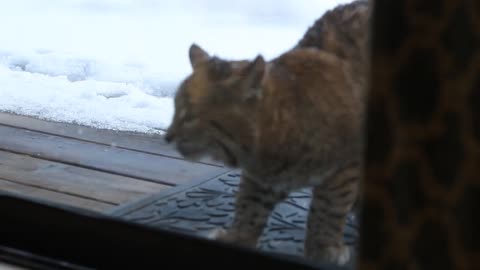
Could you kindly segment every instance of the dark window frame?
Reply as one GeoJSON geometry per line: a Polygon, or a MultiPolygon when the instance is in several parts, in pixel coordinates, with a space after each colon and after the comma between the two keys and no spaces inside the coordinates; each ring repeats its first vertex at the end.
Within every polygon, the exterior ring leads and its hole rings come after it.
{"type": "Polygon", "coordinates": [[[33,269],[161,269],[167,265],[174,265],[175,267],[194,266],[198,269],[205,267],[212,269],[230,269],[234,268],[249,269],[348,269],[329,265],[313,265],[304,260],[269,254],[209,240],[124,221],[117,218],[82,210],[50,204],[46,202],[15,195],[0,193],[0,260],[19,266],[26,266],[33,269]]]}

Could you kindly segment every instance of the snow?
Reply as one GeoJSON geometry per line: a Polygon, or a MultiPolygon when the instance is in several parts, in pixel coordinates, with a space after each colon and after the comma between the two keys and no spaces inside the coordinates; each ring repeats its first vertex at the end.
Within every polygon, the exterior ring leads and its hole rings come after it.
{"type": "Polygon", "coordinates": [[[314,0],[244,0],[240,1],[206,0],[24,0],[10,1],[2,0],[0,4],[0,110],[56,121],[75,123],[101,128],[152,133],[166,128],[170,122],[174,111],[172,98],[180,81],[191,72],[187,54],[189,47],[194,41],[212,54],[231,59],[250,59],[261,53],[268,60],[291,48],[301,37],[309,26],[327,10],[347,0],[324,1],[314,0]]]}

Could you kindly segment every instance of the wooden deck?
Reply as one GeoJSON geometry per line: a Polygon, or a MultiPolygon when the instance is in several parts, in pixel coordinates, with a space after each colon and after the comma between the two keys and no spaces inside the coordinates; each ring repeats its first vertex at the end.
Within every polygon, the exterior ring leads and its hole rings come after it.
{"type": "Polygon", "coordinates": [[[210,160],[199,162],[190,162],[185,160],[170,146],[165,143],[161,137],[127,132],[119,132],[108,130],[102,130],[71,124],[49,122],[33,118],[5,113],[0,113],[0,191],[23,195],[55,203],[101,212],[107,212],[113,208],[155,193],[163,189],[187,183],[193,180],[209,179],[230,170],[210,160]]]}

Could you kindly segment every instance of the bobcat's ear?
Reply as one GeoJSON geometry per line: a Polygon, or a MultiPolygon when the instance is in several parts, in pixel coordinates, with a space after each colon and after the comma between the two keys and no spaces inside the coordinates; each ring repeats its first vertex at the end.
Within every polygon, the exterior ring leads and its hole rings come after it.
{"type": "Polygon", "coordinates": [[[210,57],[208,53],[199,46],[194,43],[194,44],[191,45],[189,51],[189,56],[192,68],[195,69],[196,66],[198,66],[198,64],[206,61],[209,60],[210,57]]]}
{"type": "Polygon", "coordinates": [[[245,90],[244,96],[246,99],[255,98],[260,98],[262,90],[261,85],[265,72],[266,67],[266,63],[264,59],[261,55],[258,55],[251,64],[247,67],[245,80],[244,83],[244,92],[245,90]]]}

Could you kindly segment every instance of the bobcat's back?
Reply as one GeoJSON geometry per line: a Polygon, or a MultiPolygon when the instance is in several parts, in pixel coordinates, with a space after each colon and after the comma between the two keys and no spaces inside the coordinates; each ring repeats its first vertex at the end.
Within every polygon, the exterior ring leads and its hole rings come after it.
{"type": "Polygon", "coordinates": [[[371,5],[368,0],[359,0],[346,4],[340,5],[328,11],[311,26],[294,48],[301,48],[314,47],[334,54],[338,57],[344,59],[350,63],[352,68],[352,73],[354,73],[359,84],[365,85],[368,74],[369,66],[369,48],[370,40],[369,27],[371,15],[371,5]]]}

